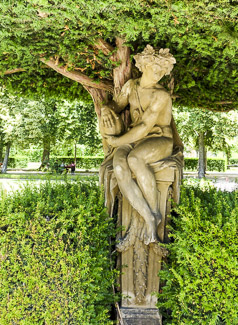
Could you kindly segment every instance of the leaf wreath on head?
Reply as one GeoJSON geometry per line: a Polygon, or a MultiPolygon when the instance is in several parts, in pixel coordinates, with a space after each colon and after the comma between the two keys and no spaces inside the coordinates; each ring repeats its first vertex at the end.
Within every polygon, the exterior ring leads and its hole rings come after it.
{"type": "Polygon", "coordinates": [[[168,48],[162,49],[162,48],[158,51],[154,49],[151,45],[148,44],[142,52],[134,56],[134,58],[136,62],[136,66],[139,70],[143,72],[143,68],[147,66],[155,65],[159,65],[162,68],[166,68],[166,75],[169,75],[171,71],[173,68],[173,66],[176,62],[176,60],[171,53],[170,53],[168,48]]]}

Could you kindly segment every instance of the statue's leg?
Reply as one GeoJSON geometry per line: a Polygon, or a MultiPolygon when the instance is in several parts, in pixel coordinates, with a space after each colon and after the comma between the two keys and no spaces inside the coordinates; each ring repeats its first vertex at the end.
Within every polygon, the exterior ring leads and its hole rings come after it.
{"type": "Polygon", "coordinates": [[[117,179],[118,185],[122,194],[126,197],[135,210],[142,216],[145,221],[147,229],[147,236],[148,242],[156,241],[156,222],[155,217],[151,211],[139,187],[136,182],[132,179],[132,175],[127,160],[128,155],[132,149],[130,145],[126,145],[118,148],[114,156],[113,161],[113,166],[115,175],[117,179]]]}
{"type": "Polygon", "coordinates": [[[156,184],[155,176],[149,164],[165,158],[171,155],[173,146],[173,140],[169,138],[161,137],[145,139],[141,142],[129,153],[128,158],[128,163],[131,170],[135,174],[137,182],[141,190],[146,201],[159,222],[160,217],[158,203],[158,196],[156,184]]]}

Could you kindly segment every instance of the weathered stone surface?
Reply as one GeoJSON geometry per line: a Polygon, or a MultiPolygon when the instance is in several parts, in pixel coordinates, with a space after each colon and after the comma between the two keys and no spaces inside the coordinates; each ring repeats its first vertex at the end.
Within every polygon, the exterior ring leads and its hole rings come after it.
{"type": "Polygon", "coordinates": [[[120,310],[122,315],[123,325],[162,325],[162,321],[161,318],[157,309],[146,309],[140,308],[142,309],[136,308],[121,308],[120,310]]]}
{"type": "Polygon", "coordinates": [[[161,261],[167,252],[160,244],[168,241],[168,234],[166,229],[172,198],[177,204],[179,199],[179,187],[182,176],[183,154],[183,145],[178,135],[172,116],[172,102],[170,94],[158,82],[165,75],[169,75],[176,61],[168,49],[162,49],[158,52],[148,45],[143,52],[135,56],[136,65],[142,73],[141,78],[128,80],[114,98],[102,108],[100,122],[100,131],[107,146],[106,157],[100,169],[100,176],[101,182],[104,186],[106,203],[111,216],[117,216],[118,226],[123,229],[118,236],[118,243],[116,248],[119,253],[118,266],[121,270],[120,289],[122,296],[121,304],[125,325],[140,325],[161,324],[156,307],[158,293],[160,284],[158,274],[161,268],[161,261]],[[126,114],[129,113],[129,118],[125,119],[126,114]]]}

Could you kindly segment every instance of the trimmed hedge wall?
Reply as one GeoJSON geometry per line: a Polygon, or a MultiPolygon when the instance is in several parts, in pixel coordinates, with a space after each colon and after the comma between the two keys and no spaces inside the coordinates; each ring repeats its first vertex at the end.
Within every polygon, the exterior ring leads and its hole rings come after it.
{"type": "MultiPolygon", "coordinates": [[[[227,170],[227,163],[226,159],[214,158],[207,158],[207,170],[210,171],[216,171],[223,172],[227,170]]],[[[197,171],[198,169],[198,158],[186,158],[184,159],[185,165],[185,170],[190,171],[197,171]]]]}
{"type": "Polygon", "coordinates": [[[190,185],[188,180],[181,189],[181,203],[174,211],[172,217],[171,237],[173,241],[167,247],[170,253],[167,263],[160,272],[161,281],[165,283],[159,295],[158,307],[164,316],[163,324],[175,325],[179,324],[196,325],[231,325],[238,324],[238,297],[237,293],[238,283],[238,192],[221,192],[203,182],[190,185]]]}
{"type": "Polygon", "coordinates": [[[230,164],[233,165],[237,164],[238,166],[238,159],[232,159],[231,157],[230,162],[230,164]]]}
{"type": "Polygon", "coordinates": [[[29,160],[29,158],[25,156],[18,156],[14,157],[10,157],[9,159],[8,166],[10,168],[17,168],[15,167],[22,168],[27,167],[29,160]]]}
{"type": "Polygon", "coordinates": [[[105,210],[103,197],[96,182],[77,182],[52,185],[49,181],[39,187],[28,186],[20,192],[16,192],[10,196],[2,196],[0,200],[0,257],[1,261],[0,276],[0,325],[14,324],[25,325],[56,325],[60,324],[107,325],[112,324],[109,315],[111,305],[115,300],[111,289],[117,274],[112,268],[112,263],[110,259],[110,251],[109,238],[115,234],[113,222],[108,216],[105,210]]]}
{"type": "MultiPolygon", "coordinates": [[[[86,156],[82,157],[77,157],[77,162],[76,167],[79,168],[86,169],[99,168],[100,164],[103,162],[104,158],[105,157],[95,157],[86,156]]],[[[74,157],[55,156],[50,160],[58,160],[59,163],[69,164],[73,162],[74,161],[74,157]]]]}
{"type": "MultiPolygon", "coordinates": [[[[99,168],[104,159],[103,157],[84,156],[86,157],[77,157],[77,168],[88,169],[99,168]]],[[[207,158],[207,171],[226,171],[227,167],[226,159],[214,158],[207,158]]],[[[9,163],[8,167],[13,168],[19,167],[23,168],[28,166],[29,158],[27,157],[12,157],[9,159],[9,163]]],[[[190,171],[198,171],[198,158],[185,158],[185,170],[190,171]]],[[[54,156],[50,158],[51,162],[57,161],[60,163],[69,164],[73,162],[75,157],[58,156],[54,156]]],[[[238,159],[231,159],[230,162],[232,164],[238,164],[238,159]]]]}
{"type": "MultiPolygon", "coordinates": [[[[99,168],[100,164],[102,163],[104,158],[102,157],[77,157],[77,168],[91,169],[92,168],[99,168]]],[[[208,158],[207,161],[207,170],[210,171],[226,171],[227,168],[226,159],[212,158],[208,158]]],[[[185,170],[193,171],[197,171],[198,167],[198,158],[185,158],[185,170]]],[[[52,159],[57,160],[66,164],[70,164],[73,160],[74,162],[74,157],[52,157],[52,159]]]]}

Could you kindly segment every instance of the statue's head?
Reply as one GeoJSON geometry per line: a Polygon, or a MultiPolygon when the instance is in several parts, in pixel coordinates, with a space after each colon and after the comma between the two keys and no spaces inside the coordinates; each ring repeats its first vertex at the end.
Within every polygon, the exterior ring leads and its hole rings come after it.
{"type": "Polygon", "coordinates": [[[162,68],[160,69],[165,71],[164,75],[169,75],[173,68],[173,66],[176,62],[176,60],[170,52],[169,54],[169,49],[161,49],[157,52],[152,46],[148,45],[147,45],[144,50],[140,53],[134,56],[134,58],[136,62],[136,67],[142,72],[144,72],[147,67],[150,66],[156,66],[162,68]]]}

